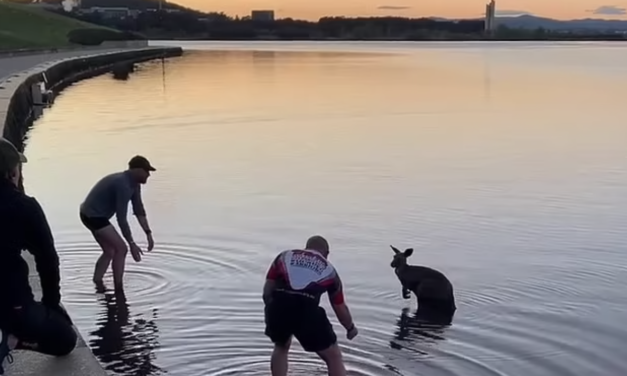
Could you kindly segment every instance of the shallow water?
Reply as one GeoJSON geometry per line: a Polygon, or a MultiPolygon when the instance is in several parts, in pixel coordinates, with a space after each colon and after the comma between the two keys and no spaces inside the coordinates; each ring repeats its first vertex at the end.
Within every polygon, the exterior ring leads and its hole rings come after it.
{"type": "MultiPolygon", "coordinates": [[[[94,352],[112,375],[268,375],[271,346],[263,334],[261,290],[267,268],[277,251],[302,245],[307,237],[318,232],[331,240],[332,259],[343,277],[348,302],[361,333],[350,343],[323,299],[337,331],[350,375],[508,375],[626,375],[627,263],[625,229],[627,225],[627,150],[624,100],[627,96],[627,49],[618,44],[344,43],[231,43],[189,44],[194,50],[181,58],[144,64],[125,82],[107,75],[73,85],[61,95],[29,133],[25,186],[43,205],[55,233],[62,264],[64,301],[94,352]],[[136,153],[147,155],[158,169],[144,188],[144,198],[158,246],[139,263],[128,260],[126,302],[97,292],[89,281],[99,250],[78,219],[78,206],[91,186],[101,175],[124,168],[128,159],[136,153]],[[409,261],[441,269],[454,283],[458,309],[451,327],[424,328],[412,318],[417,302],[404,300],[390,265],[392,254],[388,244],[416,249],[409,261]]],[[[324,365],[295,342],[290,360],[291,375],[324,375],[324,365]]],[[[143,240],[137,223],[131,221],[137,239],[143,240]]]]}

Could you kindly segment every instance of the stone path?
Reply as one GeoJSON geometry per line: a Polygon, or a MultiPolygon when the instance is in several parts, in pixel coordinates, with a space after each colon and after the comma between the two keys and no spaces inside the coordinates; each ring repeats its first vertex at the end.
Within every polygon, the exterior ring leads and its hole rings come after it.
{"type": "Polygon", "coordinates": [[[62,59],[82,56],[86,55],[99,54],[117,51],[122,51],[122,49],[99,49],[97,50],[90,50],[70,51],[53,53],[37,54],[17,56],[0,56],[0,82],[19,72],[32,69],[39,65],[52,61],[62,59]]]}

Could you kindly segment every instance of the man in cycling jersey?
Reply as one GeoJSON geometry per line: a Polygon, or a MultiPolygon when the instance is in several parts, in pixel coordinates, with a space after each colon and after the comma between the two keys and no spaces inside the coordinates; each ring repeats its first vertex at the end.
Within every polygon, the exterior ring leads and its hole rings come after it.
{"type": "Polygon", "coordinates": [[[265,333],[275,345],[271,360],[271,371],[273,376],[286,376],[288,367],[288,352],[294,335],[305,351],[317,353],[326,364],[329,376],[345,376],[346,372],[336,335],[324,309],[319,306],[321,295],[327,292],[332,307],[338,319],[347,331],[347,339],[352,340],[358,333],[344,299],[342,283],[338,274],[334,267],[327,259],[329,252],[329,243],[322,236],[312,236],[306,243],[305,249],[289,250],[281,252],[273,261],[268,271],[263,292],[266,326],[265,333]]]}

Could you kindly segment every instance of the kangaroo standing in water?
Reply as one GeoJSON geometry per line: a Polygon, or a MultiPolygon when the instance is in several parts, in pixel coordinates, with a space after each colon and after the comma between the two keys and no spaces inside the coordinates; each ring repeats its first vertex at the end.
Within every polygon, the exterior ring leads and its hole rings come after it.
{"type": "Polygon", "coordinates": [[[390,246],[395,254],[391,264],[402,286],[402,297],[405,299],[411,299],[410,290],[417,296],[419,311],[424,310],[429,310],[436,314],[447,315],[452,316],[456,310],[453,287],[450,282],[444,274],[436,270],[424,266],[408,265],[406,260],[413,252],[412,247],[402,252],[393,246],[390,246]]]}

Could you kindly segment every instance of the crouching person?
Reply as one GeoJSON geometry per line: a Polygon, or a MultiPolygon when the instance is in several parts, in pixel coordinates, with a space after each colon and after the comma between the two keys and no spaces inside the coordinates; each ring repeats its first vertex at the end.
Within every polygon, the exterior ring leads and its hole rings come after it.
{"type": "Polygon", "coordinates": [[[55,356],[63,356],[72,352],[76,345],[77,336],[70,318],[60,304],[60,280],[59,261],[50,227],[43,211],[37,200],[24,194],[18,187],[21,179],[21,165],[27,160],[8,139],[0,138],[0,375],[4,374],[3,363],[12,361],[11,351],[15,349],[28,350],[55,356]],[[21,256],[22,250],[28,250],[34,257],[42,288],[42,302],[36,302],[29,282],[29,268],[27,263],[21,256]]]}
{"type": "Polygon", "coordinates": [[[268,271],[263,293],[266,326],[265,333],[274,343],[274,349],[271,359],[271,372],[273,376],[286,376],[288,369],[288,354],[293,336],[298,340],[305,351],[316,353],[327,364],[328,376],[346,376],[346,371],[341,351],[337,343],[337,338],[324,309],[319,306],[321,295],[327,293],[336,316],[346,330],[346,337],[351,341],[358,333],[344,299],[342,283],[338,274],[333,265],[328,260],[329,244],[322,236],[311,236],[303,249],[290,250],[282,252],[275,258],[268,271]]]}

